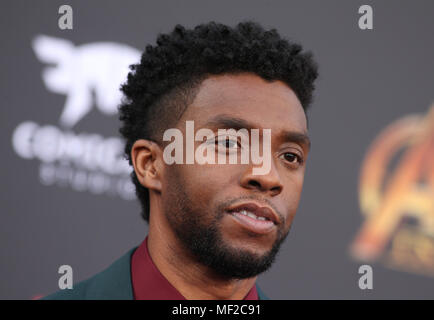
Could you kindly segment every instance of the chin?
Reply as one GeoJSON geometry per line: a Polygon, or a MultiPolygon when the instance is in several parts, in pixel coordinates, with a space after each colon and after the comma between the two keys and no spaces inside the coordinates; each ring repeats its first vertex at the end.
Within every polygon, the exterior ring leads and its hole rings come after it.
{"type": "Polygon", "coordinates": [[[261,239],[255,239],[251,240],[239,239],[237,243],[225,241],[227,246],[234,252],[242,252],[247,253],[253,255],[258,258],[264,257],[271,252],[274,242],[275,241],[261,241],[261,239]]]}

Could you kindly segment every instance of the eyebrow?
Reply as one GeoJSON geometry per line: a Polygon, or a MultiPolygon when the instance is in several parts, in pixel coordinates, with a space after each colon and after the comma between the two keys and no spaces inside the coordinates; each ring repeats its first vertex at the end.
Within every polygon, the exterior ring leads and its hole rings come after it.
{"type": "MultiPolygon", "coordinates": [[[[213,126],[218,128],[231,129],[239,130],[244,128],[250,130],[258,127],[245,120],[241,118],[221,114],[216,116],[215,116],[207,121],[206,126],[213,126]]],[[[301,145],[305,145],[309,151],[311,147],[311,141],[307,133],[292,131],[282,131],[281,135],[284,141],[288,141],[296,143],[301,145]]]]}

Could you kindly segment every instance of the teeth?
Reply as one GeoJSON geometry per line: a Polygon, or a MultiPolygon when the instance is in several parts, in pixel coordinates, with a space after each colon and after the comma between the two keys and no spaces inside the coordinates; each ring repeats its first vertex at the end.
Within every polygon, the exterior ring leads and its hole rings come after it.
{"type": "Polygon", "coordinates": [[[248,216],[252,218],[257,219],[258,218],[255,214],[248,212],[247,215],[248,216]]]}
{"type": "Polygon", "coordinates": [[[263,217],[259,217],[252,213],[245,210],[241,210],[240,212],[239,210],[239,213],[250,217],[258,220],[265,221],[270,220],[267,218],[263,217]]]}

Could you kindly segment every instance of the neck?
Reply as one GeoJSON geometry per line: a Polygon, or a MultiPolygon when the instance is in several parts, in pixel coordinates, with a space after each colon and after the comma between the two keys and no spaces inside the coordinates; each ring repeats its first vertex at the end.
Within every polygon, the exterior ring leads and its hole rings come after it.
{"type": "Polygon", "coordinates": [[[230,279],[224,278],[218,275],[211,269],[196,262],[189,252],[179,244],[179,241],[171,230],[166,221],[161,214],[150,214],[148,241],[147,242],[149,254],[152,260],[161,273],[186,299],[197,300],[220,299],[233,300],[241,300],[246,296],[255,283],[257,277],[245,279],[230,279]]]}

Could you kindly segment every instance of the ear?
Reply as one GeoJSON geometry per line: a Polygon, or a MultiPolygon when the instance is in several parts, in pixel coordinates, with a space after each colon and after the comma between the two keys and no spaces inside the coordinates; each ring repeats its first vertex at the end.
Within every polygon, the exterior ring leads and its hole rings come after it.
{"type": "Polygon", "coordinates": [[[154,142],[147,140],[140,139],[136,141],[133,145],[131,151],[131,157],[135,172],[138,179],[141,184],[145,187],[149,189],[154,190],[161,192],[162,183],[161,185],[162,170],[163,168],[161,164],[162,157],[160,147],[154,142]]]}

